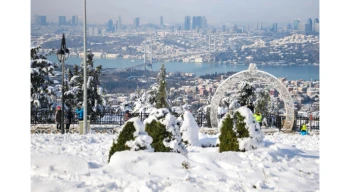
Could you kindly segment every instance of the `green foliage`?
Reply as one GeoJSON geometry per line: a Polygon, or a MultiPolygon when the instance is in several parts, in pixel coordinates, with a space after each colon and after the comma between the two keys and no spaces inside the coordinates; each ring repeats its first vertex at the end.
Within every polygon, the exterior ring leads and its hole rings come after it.
{"type": "Polygon", "coordinates": [[[249,132],[246,128],[246,123],[244,121],[245,117],[242,116],[239,112],[235,112],[235,115],[234,113],[233,119],[234,125],[237,131],[237,134],[238,138],[244,138],[249,137],[249,132]]]}
{"type": "Polygon", "coordinates": [[[166,131],[166,126],[157,121],[153,120],[150,124],[148,122],[145,129],[148,134],[148,135],[152,137],[153,141],[150,145],[154,148],[154,152],[170,152],[171,148],[164,146],[163,141],[164,140],[170,140],[172,136],[172,134],[166,131]]]}
{"type": "Polygon", "coordinates": [[[53,82],[49,75],[54,75],[53,71],[56,66],[51,62],[47,60],[46,56],[42,55],[38,53],[40,46],[31,48],[31,86],[30,90],[31,104],[31,108],[32,110],[40,108],[50,108],[56,96],[54,92],[50,92],[48,89],[49,85],[54,87],[53,82]]]}
{"type": "Polygon", "coordinates": [[[238,103],[242,106],[246,105],[252,100],[254,93],[255,89],[252,84],[246,81],[241,81],[238,87],[239,90],[237,96],[238,103]]]}
{"type": "Polygon", "coordinates": [[[156,107],[157,109],[162,108],[168,108],[169,110],[169,104],[167,102],[166,84],[165,77],[166,73],[165,68],[163,63],[162,66],[160,70],[160,73],[158,74],[158,78],[157,78],[159,86],[158,91],[156,97],[156,107]]]}
{"type": "Polygon", "coordinates": [[[220,143],[219,148],[219,152],[230,151],[239,151],[239,144],[237,140],[236,134],[233,129],[233,119],[229,116],[231,115],[228,115],[224,117],[224,118],[220,132],[221,132],[220,137],[219,135],[220,143]]]}
{"type": "MultiPolygon", "coordinates": [[[[87,111],[89,116],[91,120],[95,120],[97,115],[103,113],[104,107],[103,100],[109,98],[104,98],[105,91],[101,94],[98,93],[99,87],[103,87],[100,81],[101,71],[102,67],[101,65],[94,68],[94,62],[93,55],[90,50],[87,54],[87,62],[86,60],[87,68],[87,79],[86,79],[89,83],[87,91],[87,111]],[[102,106],[102,111],[97,107],[95,112],[92,108],[95,106],[102,106]]],[[[67,71],[69,80],[67,81],[69,82],[65,87],[65,92],[69,91],[74,89],[75,94],[68,94],[70,95],[65,94],[65,100],[68,107],[72,108],[76,107],[78,103],[83,101],[83,89],[82,89],[84,82],[84,71],[83,64],[79,67],[78,65],[74,65],[73,72],[70,70],[67,71]],[[71,82],[73,75],[78,76],[75,80],[71,82]]]]}
{"type": "Polygon", "coordinates": [[[255,107],[255,110],[260,112],[263,116],[267,116],[268,113],[269,115],[269,108],[272,108],[271,100],[270,95],[268,91],[269,90],[264,89],[260,89],[258,90],[257,90],[255,95],[256,99],[254,103],[255,107]]]}
{"type": "Polygon", "coordinates": [[[134,126],[133,122],[127,122],[120,134],[118,138],[117,143],[113,142],[109,152],[109,157],[108,162],[109,162],[111,157],[115,152],[120,151],[130,150],[130,146],[129,148],[126,144],[127,141],[134,140],[134,136],[133,135],[136,130],[134,126]]]}

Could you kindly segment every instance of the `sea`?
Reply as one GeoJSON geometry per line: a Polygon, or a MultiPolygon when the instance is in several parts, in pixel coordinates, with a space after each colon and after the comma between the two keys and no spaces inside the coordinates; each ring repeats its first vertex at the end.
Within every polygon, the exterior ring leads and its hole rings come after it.
{"type": "MultiPolygon", "coordinates": [[[[238,72],[248,69],[248,65],[219,64],[210,63],[178,62],[164,62],[165,67],[167,72],[182,72],[193,73],[197,76],[216,73],[225,73],[229,71],[233,71],[238,72]]],[[[319,81],[320,77],[319,66],[317,65],[299,65],[285,66],[257,65],[258,70],[264,71],[273,75],[278,78],[283,77],[287,78],[287,80],[314,80],[319,81]]],[[[120,58],[109,59],[103,58],[94,58],[94,66],[102,65],[102,69],[111,68],[123,68],[132,67],[143,63],[143,60],[136,60],[120,58]]],[[[78,64],[78,65],[82,63],[83,59],[76,57],[69,57],[65,63],[71,65],[78,64]]],[[[147,67],[148,70],[158,71],[163,63],[153,63],[152,68],[147,67]]],[[[56,55],[48,56],[48,60],[54,62],[58,62],[56,55]]]]}

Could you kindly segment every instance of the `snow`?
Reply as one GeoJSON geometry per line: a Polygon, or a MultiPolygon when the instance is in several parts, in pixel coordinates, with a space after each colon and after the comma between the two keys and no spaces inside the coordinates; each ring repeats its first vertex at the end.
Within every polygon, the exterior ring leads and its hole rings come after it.
{"type": "Polygon", "coordinates": [[[136,131],[133,133],[134,139],[126,142],[126,145],[132,149],[129,149],[133,151],[137,151],[141,148],[139,147],[146,147],[146,150],[153,151],[155,150],[151,147],[151,144],[153,140],[145,131],[145,126],[141,120],[137,117],[135,117],[130,119],[129,118],[128,122],[133,122],[133,124],[135,128],[136,131]]]}
{"type": "MultiPolygon", "coordinates": [[[[277,133],[273,135],[266,135],[263,140],[263,147],[258,149],[245,152],[230,152],[218,153],[218,147],[205,148],[194,146],[188,147],[188,157],[178,153],[156,153],[144,151],[130,151],[116,152],[111,158],[111,162],[107,164],[109,150],[116,135],[93,134],[85,135],[72,134],[62,135],[49,134],[31,135],[31,191],[159,191],[296,191],[319,191],[319,168],[320,164],[319,151],[319,145],[320,139],[319,135],[305,136],[294,134],[277,133]],[[188,169],[184,168],[183,163],[188,163],[188,169]]],[[[218,136],[199,134],[199,143],[209,139],[215,140],[218,136]]]]}
{"type": "Polygon", "coordinates": [[[182,137],[183,141],[187,141],[189,145],[194,145],[194,146],[198,145],[198,130],[199,128],[193,116],[189,111],[185,111],[183,117],[184,119],[180,128],[180,132],[182,133],[182,137]]]}

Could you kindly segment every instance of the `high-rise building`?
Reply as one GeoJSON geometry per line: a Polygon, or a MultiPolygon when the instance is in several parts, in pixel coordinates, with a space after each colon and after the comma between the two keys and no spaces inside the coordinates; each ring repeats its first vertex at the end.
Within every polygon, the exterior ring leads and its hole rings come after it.
{"type": "Polygon", "coordinates": [[[313,31],[317,33],[319,33],[319,20],[320,19],[316,18],[314,19],[314,23],[313,27],[314,25],[314,30],[313,31]]]}
{"type": "Polygon", "coordinates": [[[34,15],[34,16],[33,20],[34,18],[33,24],[38,25],[47,25],[46,20],[46,16],[34,15]]]}
{"type": "Polygon", "coordinates": [[[312,25],[312,20],[310,17],[307,21],[305,28],[305,32],[312,32],[312,28],[313,30],[312,25]]]}
{"type": "Polygon", "coordinates": [[[122,28],[122,23],[121,16],[118,16],[118,23],[117,27],[118,25],[118,30],[121,30],[122,28]]]}
{"type": "Polygon", "coordinates": [[[301,19],[295,19],[294,22],[294,30],[301,30],[299,28],[300,20],[301,19]]]}
{"type": "Polygon", "coordinates": [[[273,23],[273,25],[271,31],[276,32],[277,32],[277,23],[273,23]]]}
{"type": "Polygon", "coordinates": [[[222,25],[222,30],[220,31],[225,32],[225,25],[222,25]]]}
{"type": "Polygon", "coordinates": [[[160,16],[160,26],[161,26],[165,25],[163,23],[163,16],[160,16]]]}
{"type": "Polygon", "coordinates": [[[305,32],[306,26],[306,24],[304,23],[299,23],[298,28],[299,31],[304,32],[305,32]]]}
{"type": "Polygon", "coordinates": [[[288,23],[286,28],[288,29],[286,30],[292,30],[293,29],[291,24],[289,23],[288,23]]]}
{"type": "Polygon", "coordinates": [[[201,20],[201,29],[206,29],[207,27],[207,21],[204,15],[203,17],[202,15],[201,20]]]}
{"type": "Polygon", "coordinates": [[[139,27],[140,23],[140,19],[141,18],[137,17],[135,18],[134,19],[134,27],[137,27],[135,28],[139,27]]]}
{"type": "Polygon", "coordinates": [[[59,26],[64,25],[66,25],[66,17],[64,16],[59,16],[58,20],[59,22],[59,26]]]}
{"type": "Polygon", "coordinates": [[[78,25],[78,16],[72,16],[71,24],[74,25],[78,25]]]}
{"type": "Polygon", "coordinates": [[[112,19],[109,19],[108,23],[107,24],[107,32],[114,32],[114,28],[112,19]]]}
{"type": "Polygon", "coordinates": [[[191,17],[190,16],[186,16],[185,19],[184,26],[184,30],[190,30],[191,22],[191,17]]]}
{"type": "Polygon", "coordinates": [[[205,17],[203,16],[193,16],[192,19],[192,30],[197,29],[203,29],[207,28],[207,21],[205,17]]]}

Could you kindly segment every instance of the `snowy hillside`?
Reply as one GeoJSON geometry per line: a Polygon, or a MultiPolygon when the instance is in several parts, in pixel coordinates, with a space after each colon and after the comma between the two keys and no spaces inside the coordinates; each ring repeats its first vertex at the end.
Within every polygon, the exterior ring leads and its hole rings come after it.
{"type": "MultiPolygon", "coordinates": [[[[140,151],[136,152],[128,151],[118,152],[113,155],[109,164],[107,164],[109,150],[115,135],[92,134],[83,136],[77,135],[31,135],[31,191],[146,191],[267,191],[319,191],[319,136],[302,136],[294,134],[282,134],[278,133],[274,135],[265,135],[264,142],[265,147],[244,153],[240,152],[229,152],[219,153],[217,148],[203,148],[194,146],[188,147],[188,159],[184,155],[173,153],[153,153],[140,151]]],[[[198,137],[200,143],[208,142],[215,143],[215,137],[202,135],[198,137]]]]}

